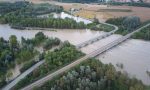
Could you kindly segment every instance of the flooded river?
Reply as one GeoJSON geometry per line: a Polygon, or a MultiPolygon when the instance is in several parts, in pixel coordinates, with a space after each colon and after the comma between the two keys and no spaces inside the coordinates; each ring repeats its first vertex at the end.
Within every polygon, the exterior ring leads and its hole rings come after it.
{"type": "MultiPolygon", "coordinates": [[[[125,42],[104,53],[97,57],[100,60],[104,63],[112,63],[115,67],[117,63],[122,63],[124,67],[123,70],[128,72],[131,77],[136,77],[141,80],[142,80],[144,84],[146,84],[150,85],[150,78],[145,71],[150,70],[150,42],[140,40],[136,40],[132,39],[133,40],[128,40],[125,42]]],[[[47,31],[42,31],[43,33],[49,37],[57,37],[61,39],[62,41],[67,40],[73,44],[76,45],[80,43],[95,37],[101,35],[105,34],[105,32],[101,32],[88,30],[84,29],[86,30],[65,30],[47,31]]],[[[12,29],[7,25],[0,25],[0,37],[2,37],[6,39],[9,39],[10,35],[16,35],[19,41],[21,38],[22,37],[29,38],[33,38],[35,34],[42,30],[18,30],[12,29]]],[[[108,37],[92,44],[82,48],[81,49],[83,52],[88,54],[89,53],[97,49],[98,48],[102,47],[114,40],[119,39],[117,38],[123,37],[120,35],[112,35],[108,37]]]]}
{"type": "Polygon", "coordinates": [[[41,31],[46,35],[49,37],[57,37],[63,41],[67,40],[73,44],[76,45],[80,43],[95,37],[101,35],[105,34],[106,32],[93,31],[84,29],[85,30],[59,30],[53,31],[37,30],[18,30],[10,28],[10,26],[6,25],[0,25],[0,37],[2,37],[7,40],[9,39],[10,35],[16,35],[19,41],[21,38],[22,37],[29,38],[33,38],[35,34],[41,31]]]}
{"type": "MultiPolygon", "coordinates": [[[[119,63],[123,64],[123,70],[128,72],[131,77],[136,77],[141,80],[142,80],[144,84],[150,85],[150,78],[145,71],[150,70],[150,42],[139,40],[130,39],[123,43],[104,53],[96,57],[104,63],[111,63],[115,66],[119,63]]],[[[93,31],[84,29],[85,30],[56,30],[52,31],[48,30],[21,30],[11,29],[9,25],[0,25],[0,37],[2,37],[7,40],[8,40],[11,35],[16,35],[19,41],[20,39],[21,41],[21,37],[29,38],[33,38],[35,34],[41,31],[42,32],[49,37],[57,37],[63,41],[67,40],[71,43],[75,45],[79,44],[92,38],[105,34],[106,32],[93,31]]],[[[82,51],[87,54],[93,51],[106,45],[114,40],[119,39],[117,38],[123,37],[120,35],[112,35],[92,44],[85,47],[81,48],[82,51]]],[[[90,23],[90,21],[80,18],[68,16],[67,14],[63,13],[62,12],[63,17],[60,18],[64,18],[67,17],[74,18],[77,22],[82,21],[87,24],[88,23],[90,23]]],[[[116,68],[119,70],[119,69],[117,66],[116,68]]]]}
{"type": "Polygon", "coordinates": [[[136,40],[132,39],[131,40],[127,40],[127,41],[123,43],[118,46],[117,46],[110,50],[98,56],[97,58],[104,63],[112,63],[119,71],[119,68],[115,65],[118,63],[124,64],[123,65],[123,71],[126,71],[129,75],[129,76],[138,78],[138,79],[142,80],[144,84],[149,85],[150,85],[150,78],[146,72],[148,70],[150,70],[150,42],[140,40],[136,40]]]}

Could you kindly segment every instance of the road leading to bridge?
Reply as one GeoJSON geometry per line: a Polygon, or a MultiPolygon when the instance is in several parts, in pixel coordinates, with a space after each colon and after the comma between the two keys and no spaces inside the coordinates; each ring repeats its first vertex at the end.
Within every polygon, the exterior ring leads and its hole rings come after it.
{"type": "Polygon", "coordinates": [[[66,66],[50,74],[35,82],[27,86],[20,90],[31,90],[35,87],[38,87],[42,85],[49,80],[50,80],[54,77],[60,75],[60,74],[69,70],[77,65],[78,65],[82,62],[86,60],[91,57],[95,57],[100,54],[110,49],[124,41],[131,37],[134,33],[138,32],[144,28],[150,25],[150,24],[148,24],[138,29],[131,33],[127,34],[127,35],[120,38],[112,42],[111,42],[105,46],[94,51],[81,58],[66,66]]]}

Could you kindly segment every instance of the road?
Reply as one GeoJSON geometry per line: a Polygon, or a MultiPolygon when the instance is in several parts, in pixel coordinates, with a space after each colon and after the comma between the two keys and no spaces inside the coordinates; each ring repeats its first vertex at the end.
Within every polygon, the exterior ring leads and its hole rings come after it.
{"type": "Polygon", "coordinates": [[[3,88],[1,89],[4,90],[9,90],[18,83],[18,82],[29,74],[38,67],[46,61],[44,60],[43,60],[39,62],[24,72],[15,79],[10,83],[8,84],[3,88]]]}
{"type": "Polygon", "coordinates": [[[148,24],[138,29],[133,32],[126,35],[116,40],[111,42],[105,46],[94,51],[81,58],[66,66],[50,74],[46,76],[41,79],[40,79],[37,81],[21,89],[22,90],[31,90],[35,87],[38,87],[42,85],[49,80],[50,80],[54,77],[61,74],[61,73],[65,72],[69,70],[77,65],[78,65],[82,62],[86,60],[91,57],[94,57],[110,49],[124,41],[131,37],[134,33],[138,32],[142,29],[150,25],[150,24],[148,24]]]}

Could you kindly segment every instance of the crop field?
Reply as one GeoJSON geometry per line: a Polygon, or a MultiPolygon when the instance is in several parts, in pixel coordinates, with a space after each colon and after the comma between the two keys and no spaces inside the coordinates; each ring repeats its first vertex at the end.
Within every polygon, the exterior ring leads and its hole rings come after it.
{"type": "Polygon", "coordinates": [[[71,8],[81,8],[83,9],[75,14],[76,15],[80,15],[78,16],[84,17],[90,19],[94,17],[98,18],[99,20],[104,21],[110,18],[113,18],[127,16],[136,16],[140,17],[141,21],[143,22],[149,20],[150,20],[150,8],[142,7],[125,6],[112,6],[100,5],[84,4],[71,4],[63,3],[59,3],[59,5],[63,6],[65,10],[69,10],[71,8]],[[149,13],[144,13],[147,12],[149,13]]]}
{"type": "Polygon", "coordinates": [[[72,8],[80,9],[79,8],[83,9],[74,14],[75,15],[76,15],[86,18],[91,19],[95,17],[102,21],[105,21],[110,18],[122,17],[127,16],[136,16],[140,17],[141,21],[143,22],[149,20],[150,20],[150,8],[142,7],[126,6],[111,6],[103,5],[87,4],[71,3],[61,3],[52,1],[48,0],[50,1],[44,0],[28,0],[34,3],[46,3],[44,2],[49,3],[59,5],[64,7],[64,10],[68,11],[72,8]],[[148,13],[145,13],[146,12],[148,13]]]}

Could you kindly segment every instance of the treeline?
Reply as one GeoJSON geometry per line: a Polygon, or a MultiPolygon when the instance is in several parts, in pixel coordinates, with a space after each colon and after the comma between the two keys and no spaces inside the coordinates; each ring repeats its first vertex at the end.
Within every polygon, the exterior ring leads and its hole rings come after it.
{"type": "Polygon", "coordinates": [[[74,46],[70,45],[71,44],[67,42],[63,42],[65,43],[58,49],[53,50],[55,51],[49,52],[45,55],[46,62],[38,68],[36,69],[30,74],[19,82],[13,89],[13,90],[17,90],[37,80],[50,73],[55,70],[57,70],[57,69],[62,67],[63,66],[68,64],[84,55],[84,54],[77,50],[76,49],[74,46]]]}
{"type": "Polygon", "coordinates": [[[12,26],[13,28],[20,29],[26,27],[32,27],[30,28],[34,27],[45,28],[49,28],[64,29],[82,29],[86,28],[86,26],[83,22],[77,23],[75,20],[67,18],[66,19],[54,18],[25,18],[19,19],[19,18],[14,22],[13,20],[12,26]]]}
{"type": "Polygon", "coordinates": [[[17,2],[12,3],[8,2],[0,2],[0,14],[5,14],[10,12],[19,10],[23,8],[26,8],[29,4],[29,2],[21,1],[19,1],[17,2]]]}
{"type": "Polygon", "coordinates": [[[99,2],[99,0],[55,0],[61,2],[74,3],[90,3],[99,2]]]}
{"type": "Polygon", "coordinates": [[[132,38],[137,39],[139,39],[150,40],[150,26],[149,26],[145,28],[140,31],[135,33],[132,37],[132,38]]]}
{"type": "Polygon", "coordinates": [[[59,13],[63,11],[63,7],[62,6],[54,5],[46,3],[42,4],[36,4],[30,3],[26,1],[18,1],[13,3],[7,2],[0,2],[0,14],[1,14],[3,15],[11,12],[15,12],[15,13],[20,15],[27,16],[27,15],[30,16],[35,16],[43,14],[51,13],[54,12],[59,13]]]}
{"type": "Polygon", "coordinates": [[[99,61],[100,60],[91,59],[81,64],[63,75],[57,77],[50,81],[49,81],[42,86],[37,88],[34,88],[34,90],[145,90],[145,87],[142,82],[138,80],[135,78],[129,78],[127,74],[124,74],[119,71],[116,71],[114,66],[111,64],[104,64],[99,61]]]}
{"type": "Polygon", "coordinates": [[[135,16],[128,16],[126,17],[112,18],[107,20],[106,23],[114,24],[115,25],[119,27],[119,29],[116,33],[124,35],[129,34],[127,33],[131,32],[141,25],[141,22],[139,17],[135,16]]]}
{"type": "Polygon", "coordinates": [[[146,3],[141,1],[142,2],[123,2],[125,3],[119,2],[110,2],[107,4],[112,5],[122,5],[133,6],[142,7],[146,7],[150,8],[150,3],[146,3]]]}

